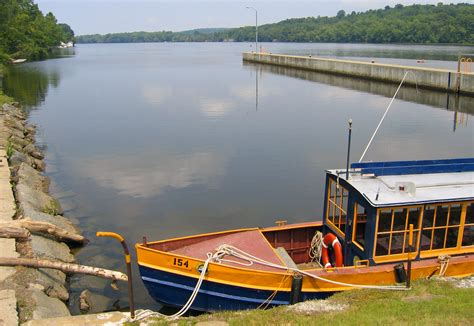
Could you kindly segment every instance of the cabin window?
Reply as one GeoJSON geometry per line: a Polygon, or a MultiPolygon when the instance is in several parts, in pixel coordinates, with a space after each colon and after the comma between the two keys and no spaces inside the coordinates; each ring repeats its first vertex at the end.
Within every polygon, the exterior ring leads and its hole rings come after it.
{"type": "Polygon", "coordinates": [[[474,202],[470,202],[472,203],[467,204],[466,214],[463,233],[462,242],[462,246],[473,246],[474,244],[474,202]]]}
{"type": "Polygon", "coordinates": [[[346,221],[347,210],[348,204],[348,191],[337,182],[331,179],[330,178],[329,185],[326,221],[342,236],[344,236],[344,232],[346,221]]]}
{"type": "Polygon", "coordinates": [[[441,249],[456,248],[458,245],[458,237],[460,228],[462,212],[462,204],[444,204],[442,205],[431,205],[426,207],[423,220],[423,228],[421,240],[421,250],[425,251],[441,249]]]}
{"type": "Polygon", "coordinates": [[[357,203],[354,206],[354,220],[353,237],[353,241],[360,249],[364,250],[365,246],[365,233],[367,222],[367,213],[365,207],[362,206],[357,203]]]}
{"type": "Polygon", "coordinates": [[[403,207],[401,208],[380,209],[378,212],[378,221],[376,235],[376,243],[375,256],[391,256],[390,259],[404,258],[402,257],[394,257],[391,255],[399,255],[407,253],[408,247],[409,225],[414,224],[414,245],[416,246],[420,228],[420,220],[422,211],[422,207],[403,207]]]}

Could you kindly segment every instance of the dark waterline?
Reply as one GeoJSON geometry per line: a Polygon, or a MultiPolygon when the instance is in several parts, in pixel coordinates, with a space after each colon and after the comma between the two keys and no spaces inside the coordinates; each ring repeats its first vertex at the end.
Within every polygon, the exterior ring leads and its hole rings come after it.
{"type": "MultiPolygon", "coordinates": [[[[23,102],[31,112],[29,119],[39,127],[39,141],[47,153],[47,173],[53,181],[52,192],[59,196],[68,216],[73,216],[92,242],[75,256],[82,263],[124,270],[120,245],[112,240],[96,239],[95,231],[113,231],[125,235],[130,247],[145,235],[151,240],[234,228],[272,225],[274,221],[284,219],[291,223],[322,219],[324,169],[345,167],[347,120],[353,118],[352,160],[357,161],[397,86],[312,73],[242,63],[241,52],[250,50],[250,44],[170,43],[164,44],[130,44],[78,45],[73,56],[22,65],[9,71],[4,83],[5,91],[23,102]]],[[[400,94],[367,155],[366,160],[393,160],[465,157],[474,155],[473,99],[407,88],[400,94]]],[[[474,47],[314,44],[271,44],[262,44],[269,52],[308,55],[334,55],[350,58],[417,65],[416,59],[430,59],[424,64],[435,67],[452,68],[459,53],[473,52],[474,47]]],[[[119,306],[126,305],[126,286],[116,293],[103,280],[73,276],[71,286],[76,294],[86,287],[120,300],[119,306]]],[[[136,298],[138,307],[157,308],[144,289],[135,271],[136,298]]],[[[70,303],[77,313],[76,295],[70,303]]]]}

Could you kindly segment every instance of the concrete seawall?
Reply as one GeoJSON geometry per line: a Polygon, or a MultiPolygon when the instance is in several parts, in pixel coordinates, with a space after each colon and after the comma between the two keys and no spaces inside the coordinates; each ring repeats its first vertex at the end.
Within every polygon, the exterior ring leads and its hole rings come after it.
{"type": "Polygon", "coordinates": [[[467,95],[474,96],[474,74],[470,73],[457,74],[457,72],[448,70],[423,68],[415,67],[365,62],[315,57],[309,57],[260,53],[252,53],[246,52],[242,54],[244,61],[287,67],[334,74],[381,81],[392,83],[400,83],[407,71],[414,72],[407,75],[405,83],[413,86],[417,85],[422,88],[433,89],[448,92],[458,92],[467,95]]]}

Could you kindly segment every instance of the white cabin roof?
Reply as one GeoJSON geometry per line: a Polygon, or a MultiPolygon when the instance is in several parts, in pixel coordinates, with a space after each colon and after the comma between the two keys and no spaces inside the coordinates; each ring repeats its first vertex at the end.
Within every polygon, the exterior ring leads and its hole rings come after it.
{"type": "Polygon", "coordinates": [[[335,176],[339,174],[339,178],[343,178],[370,202],[374,207],[394,206],[456,201],[474,200],[474,172],[460,172],[438,173],[414,174],[392,175],[385,175],[379,176],[373,175],[361,175],[361,173],[351,173],[348,180],[345,179],[346,174],[346,170],[328,170],[327,172],[335,176]]]}

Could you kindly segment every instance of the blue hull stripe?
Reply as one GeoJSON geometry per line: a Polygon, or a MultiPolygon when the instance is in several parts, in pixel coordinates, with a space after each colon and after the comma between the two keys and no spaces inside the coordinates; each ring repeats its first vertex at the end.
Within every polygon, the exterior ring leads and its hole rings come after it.
{"type": "MultiPolygon", "coordinates": [[[[192,310],[203,311],[234,310],[254,309],[258,308],[271,297],[268,307],[286,305],[289,303],[290,291],[279,291],[275,293],[271,290],[264,290],[248,288],[206,280],[204,280],[197,296],[191,308],[192,310]]],[[[139,268],[142,280],[150,295],[157,301],[167,306],[182,307],[189,297],[194,289],[197,282],[196,278],[163,271],[139,265],[139,268]]],[[[323,299],[332,294],[327,292],[302,292],[300,298],[302,301],[306,300],[323,299]]]]}
{"type": "MultiPolygon", "coordinates": [[[[198,291],[200,293],[230,299],[248,302],[259,303],[267,302],[263,300],[245,297],[225,294],[223,293],[212,291],[202,290],[202,289],[198,291]]],[[[144,276],[143,275],[142,280],[169,286],[170,286],[187,290],[194,291],[195,288],[184,285],[171,282],[158,280],[144,276]]],[[[272,300],[271,302],[272,304],[287,305],[290,303],[287,301],[272,300]]]]}

